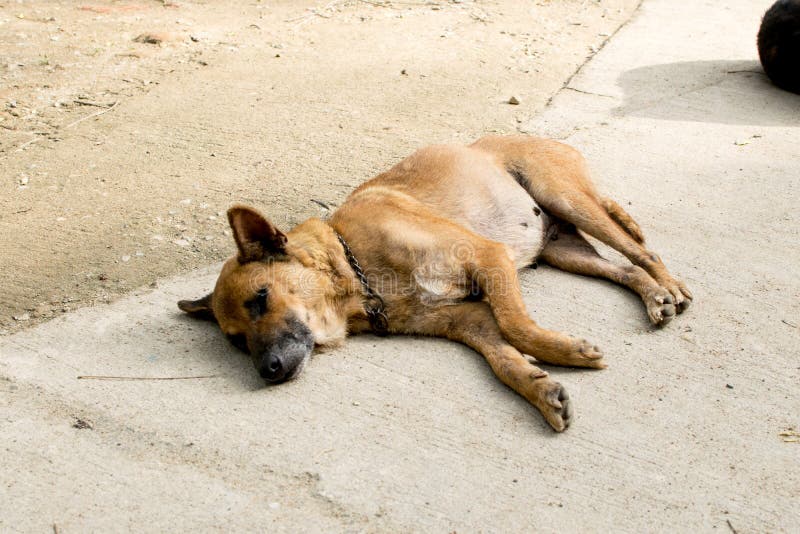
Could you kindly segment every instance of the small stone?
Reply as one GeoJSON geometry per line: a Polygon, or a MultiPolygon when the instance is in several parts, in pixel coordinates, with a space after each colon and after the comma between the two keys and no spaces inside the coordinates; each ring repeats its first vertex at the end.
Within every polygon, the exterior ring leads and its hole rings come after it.
{"type": "Polygon", "coordinates": [[[357,401],[353,401],[352,404],[354,406],[360,406],[360,403],[357,401]]]}
{"type": "Polygon", "coordinates": [[[148,33],[144,33],[139,35],[133,39],[134,42],[157,45],[161,43],[169,37],[164,34],[148,33]]]}
{"type": "Polygon", "coordinates": [[[180,201],[180,203],[184,205],[188,205],[191,204],[192,200],[188,198],[180,201]]]}
{"type": "Polygon", "coordinates": [[[76,418],[76,419],[72,426],[77,429],[93,429],[93,425],[89,422],[80,418],[76,418]]]}
{"type": "Polygon", "coordinates": [[[520,103],[520,101],[514,96],[513,96],[508,100],[508,104],[513,105],[519,105],[520,103]]]}
{"type": "Polygon", "coordinates": [[[12,318],[16,321],[21,322],[28,321],[30,318],[30,314],[26,312],[21,315],[17,316],[12,316],[12,318]]]}
{"type": "Polygon", "coordinates": [[[280,504],[276,502],[272,502],[270,503],[269,504],[269,508],[274,510],[279,508],[280,504]]]}
{"type": "Polygon", "coordinates": [[[174,244],[179,246],[182,247],[186,247],[190,244],[188,240],[184,239],[177,239],[173,241],[174,244]]]}
{"type": "Polygon", "coordinates": [[[735,389],[733,388],[735,387],[730,384],[726,384],[726,388],[729,389],[735,389]]]}
{"type": "Polygon", "coordinates": [[[121,261],[123,262],[127,262],[130,261],[131,257],[130,255],[125,255],[121,257],[121,261]]]}

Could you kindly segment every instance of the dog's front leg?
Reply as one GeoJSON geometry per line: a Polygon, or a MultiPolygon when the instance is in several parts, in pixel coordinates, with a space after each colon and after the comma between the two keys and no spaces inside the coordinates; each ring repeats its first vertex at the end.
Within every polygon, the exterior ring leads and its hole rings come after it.
{"type": "Polygon", "coordinates": [[[534,405],[556,431],[561,432],[569,426],[573,413],[568,394],[561,384],[551,379],[546,372],[533,365],[513,346],[507,342],[500,330],[489,306],[483,302],[470,302],[447,307],[441,310],[436,321],[427,323],[437,325],[436,330],[424,333],[445,337],[469,346],[483,355],[498,378],[534,405]]]}
{"type": "Polygon", "coordinates": [[[601,369],[606,367],[600,349],[587,341],[571,337],[562,333],[541,328],[529,317],[520,292],[516,269],[503,244],[488,242],[478,248],[473,264],[468,268],[470,275],[481,290],[493,313],[502,334],[516,349],[541,361],[557,365],[594,368],[601,369]]]}

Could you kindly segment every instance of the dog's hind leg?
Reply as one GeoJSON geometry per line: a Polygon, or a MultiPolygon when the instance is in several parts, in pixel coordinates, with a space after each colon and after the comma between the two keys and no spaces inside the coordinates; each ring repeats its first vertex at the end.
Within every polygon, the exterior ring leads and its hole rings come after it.
{"type": "Polygon", "coordinates": [[[647,309],[648,316],[653,324],[660,325],[668,323],[675,315],[675,308],[672,295],[662,287],[645,271],[637,265],[618,266],[610,262],[598,254],[594,247],[582,236],[577,231],[575,227],[568,223],[558,222],[558,239],[548,242],[539,258],[548,264],[560,269],[577,274],[605,278],[633,290],[641,297],[647,309]]]}
{"type": "Polygon", "coordinates": [[[672,296],[677,312],[681,312],[689,306],[692,296],[685,284],[673,278],[658,255],[647,249],[617,223],[611,217],[595,198],[588,194],[578,193],[564,198],[556,199],[549,204],[554,208],[553,213],[556,217],[573,224],[580,230],[598,239],[626,256],[633,264],[642,268],[662,287],[666,289],[672,296]]]}
{"type": "Polygon", "coordinates": [[[528,192],[542,208],[557,218],[571,223],[584,232],[598,239],[626,256],[631,262],[647,271],[659,284],[670,292],[679,313],[689,305],[692,295],[684,284],[672,277],[658,255],[646,249],[642,244],[643,236],[633,219],[617,204],[599,196],[590,180],[584,159],[576,149],[555,141],[521,136],[513,137],[490,137],[479,140],[471,146],[477,149],[492,153],[498,161],[528,192]]]}
{"type": "Polygon", "coordinates": [[[467,302],[460,304],[441,308],[435,312],[434,320],[428,322],[432,329],[428,334],[442,336],[467,345],[483,355],[499,379],[534,405],[556,431],[561,432],[569,426],[573,414],[570,400],[566,391],[561,385],[550,378],[546,372],[533,365],[513,346],[507,342],[504,338],[489,306],[482,302],[467,302]]]}

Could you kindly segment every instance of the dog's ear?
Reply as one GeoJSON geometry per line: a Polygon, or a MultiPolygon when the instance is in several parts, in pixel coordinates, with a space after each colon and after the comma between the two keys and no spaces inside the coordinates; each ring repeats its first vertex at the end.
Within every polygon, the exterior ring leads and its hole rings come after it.
{"type": "Polygon", "coordinates": [[[227,213],[230,226],[239,251],[239,262],[244,263],[263,260],[268,255],[285,253],[285,248],[287,237],[253,208],[241,205],[237,205],[230,208],[227,213]]]}
{"type": "Polygon", "coordinates": [[[213,292],[200,299],[196,300],[182,300],[178,302],[178,307],[191,316],[200,319],[217,322],[212,308],[212,298],[213,292]]]}

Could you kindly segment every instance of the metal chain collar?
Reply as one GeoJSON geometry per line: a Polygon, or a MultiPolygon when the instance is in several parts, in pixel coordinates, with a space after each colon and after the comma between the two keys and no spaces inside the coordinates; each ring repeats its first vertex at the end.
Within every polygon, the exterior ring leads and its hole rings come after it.
{"type": "Polygon", "coordinates": [[[337,231],[336,233],[337,237],[343,248],[347,259],[351,267],[360,281],[366,296],[364,304],[364,309],[367,315],[370,326],[375,334],[383,336],[388,334],[388,317],[386,313],[384,300],[370,287],[365,274],[358,261],[355,257],[346,241],[337,231]]]}

